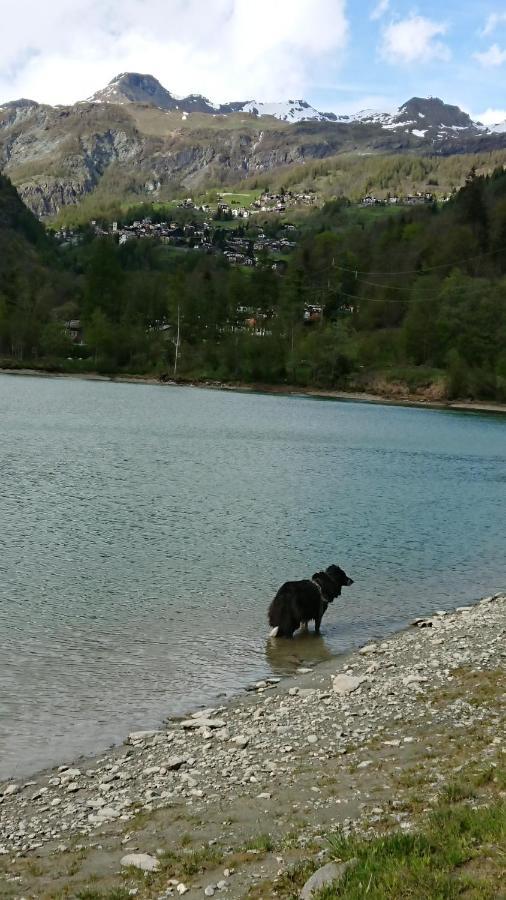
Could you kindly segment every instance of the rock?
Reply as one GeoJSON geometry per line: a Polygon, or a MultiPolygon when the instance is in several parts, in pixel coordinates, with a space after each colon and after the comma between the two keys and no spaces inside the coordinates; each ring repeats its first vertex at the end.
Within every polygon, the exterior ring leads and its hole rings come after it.
{"type": "Polygon", "coordinates": [[[337,881],[341,880],[346,872],[357,860],[351,860],[340,864],[334,863],[328,863],[316,871],[305,883],[300,893],[300,900],[311,900],[325,887],[337,881]]]}
{"type": "Polygon", "coordinates": [[[80,786],[78,783],[74,782],[70,782],[67,786],[66,790],[68,794],[69,793],[75,793],[79,791],[80,790],[80,786]]]}
{"type": "Polygon", "coordinates": [[[260,793],[257,797],[257,799],[271,799],[271,794],[267,792],[262,792],[264,793],[260,793]]]}
{"type": "Polygon", "coordinates": [[[204,895],[210,897],[214,896],[215,892],[215,888],[216,889],[214,885],[208,885],[204,890],[204,895]]]}
{"type": "Polygon", "coordinates": [[[218,719],[209,719],[202,717],[195,719],[184,720],[180,723],[183,729],[207,728],[212,729],[220,729],[225,727],[226,723],[224,720],[218,719]]]}
{"type": "Polygon", "coordinates": [[[178,894],[183,895],[188,892],[189,889],[184,883],[180,882],[176,887],[178,894]]]}
{"type": "Polygon", "coordinates": [[[333,680],[333,691],[341,695],[347,694],[355,691],[360,687],[364,680],[363,678],[357,676],[353,676],[341,673],[335,676],[333,680]]]}
{"type": "Polygon", "coordinates": [[[113,819],[120,817],[120,812],[112,807],[103,807],[95,813],[88,816],[88,821],[92,824],[102,824],[113,819]]]}
{"type": "Polygon", "coordinates": [[[404,679],[403,684],[406,686],[413,684],[419,684],[428,680],[426,677],[419,675],[415,674],[411,674],[404,679]]]}
{"type": "Polygon", "coordinates": [[[296,669],[296,673],[300,675],[309,674],[313,671],[312,670],[311,668],[304,667],[300,667],[296,669]]]}
{"type": "Polygon", "coordinates": [[[208,719],[216,712],[216,708],[207,708],[205,709],[199,710],[191,714],[191,718],[194,719],[204,718],[208,719]]]}
{"type": "Polygon", "coordinates": [[[131,866],[139,869],[145,872],[153,872],[158,870],[160,866],[159,862],[155,857],[142,853],[131,853],[133,854],[128,854],[122,857],[120,864],[124,867],[129,867],[131,866]]]}
{"type": "Polygon", "coordinates": [[[367,654],[376,652],[377,648],[378,647],[374,644],[368,644],[359,649],[359,653],[362,655],[367,655],[367,654]]]}
{"type": "Polygon", "coordinates": [[[174,771],[180,769],[182,765],[186,762],[186,757],[180,756],[173,756],[168,758],[168,759],[165,763],[165,768],[174,771]]]}
{"type": "Polygon", "coordinates": [[[316,735],[314,734],[312,734],[307,737],[308,744],[316,744],[318,739],[316,735]]]}
{"type": "Polygon", "coordinates": [[[236,744],[240,749],[245,749],[249,743],[250,738],[245,735],[239,735],[232,738],[232,743],[236,744]]]}
{"type": "Polygon", "coordinates": [[[157,730],[145,730],[141,731],[133,732],[128,735],[128,743],[133,744],[140,743],[152,738],[162,733],[157,730]]]}
{"type": "Polygon", "coordinates": [[[10,784],[5,787],[5,788],[3,792],[3,796],[5,797],[14,795],[20,792],[20,786],[16,784],[10,784]]]}

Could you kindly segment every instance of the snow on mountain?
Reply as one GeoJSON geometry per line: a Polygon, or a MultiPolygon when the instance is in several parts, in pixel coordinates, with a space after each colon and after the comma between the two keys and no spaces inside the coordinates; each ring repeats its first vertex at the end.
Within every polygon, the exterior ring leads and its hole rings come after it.
{"type": "Polygon", "coordinates": [[[281,121],[292,122],[317,121],[325,121],[334,120],[336,116],[319,112],[304,100],[289,100],[278,102],[249,101],[242,107],[241,111],[253,114],[259,116],[273,116],[281,121]]]}
{"type": "Polygon", "coordinates": [[[416,138],[428,141],[454,140],[460,136],[468,134],[474,138],[495,133],[506,133],[506,121],[489,128],[473,120],[458,107],[447,104],[437,97],[424,98],[413,97],[397,109],[386,111],[370,109],[364,109],[354,114],[342,115],[319,111],[303,99],[274,102],[262,101],[235,101],[218,105],[199,94],[181,97],[171,93],[153,76],[127,72],[117,76],[102,90],[94,94],[89,100],[93,102],[118,104],[137,103],[148,104],[168,111],[179,110],[184,122],[190,112],[217,115],[227,115],[237,113],[248,113],[258,117],[270,116],[287,123],[294,124],[309,122],[333,122],[338,124],[361,125],[401,134],[409,134],[416,138]]]}

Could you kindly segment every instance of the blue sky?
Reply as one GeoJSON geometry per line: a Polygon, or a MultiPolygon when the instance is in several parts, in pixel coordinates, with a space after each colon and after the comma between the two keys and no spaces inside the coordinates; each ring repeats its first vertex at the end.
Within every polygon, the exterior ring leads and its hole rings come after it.
{"type": "Polygon", "coordinates": [[[38,0],[17,0],[3,9],[0,39],[0,102],[23,96],[50,103],[68,103],[88,97],[121,71],[150,72],[174,93],[200,92],[214,100],[247,99],[276,100],[305,98],[319,109],[347,113],[364,108],[392,109],[413,96],[438,96],[491,123],[506,119],[506,5],[503,0],[430,0],[418,3],[407,0],[151,0],[54,0],[44,5],[38,0]]]}

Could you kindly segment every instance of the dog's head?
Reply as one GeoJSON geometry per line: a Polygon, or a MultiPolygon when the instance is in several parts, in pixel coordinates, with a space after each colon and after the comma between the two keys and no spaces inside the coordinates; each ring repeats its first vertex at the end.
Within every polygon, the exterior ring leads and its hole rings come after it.
{"type": "Polygon", "coordinates": [[[311,579],[319,585],[321,591],[322,597],[327,604],[332,602],[335,597],[339,595],[340,589],[335,579],[326,570],[315,573],[311,579]]]}
{"type": "Polygon", "coordinates": [[[335,586],[335,590],[334,597],[340,596],[342,587],[346,586],[350,586],[355,582],[337,565],[332,564],[326,569],[325,573],[333,582],[335,586]]]}

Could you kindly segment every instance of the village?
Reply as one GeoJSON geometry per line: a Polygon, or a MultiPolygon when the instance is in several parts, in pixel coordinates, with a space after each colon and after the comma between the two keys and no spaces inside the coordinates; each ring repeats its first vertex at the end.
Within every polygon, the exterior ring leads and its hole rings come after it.
{"type": "MultiPolygon", "coordinates": [[[[290,223],[285,223],[281,226],[279,236],[274,237],[268,236],[260,225],[242,226],[235,228],[224,228],[219,220],[201,221],[195,218],[184,224],[173,221],[156,222],[150,216],[128,224],[121,224],[115,221],[106,226],[92,219],[90,225],[96,235],[113,236],[121,246],[131,241],[151,238],[177,249],[185,251],[193,250],[211,254],[223,254],[231,265],[240,266],[256,266],[269,258],[273,269],[282,270],[286,265],[286,260],[282,258],[296,247],[295,237],[297,232],[297,227],[290,223]],[[275,259],[276,254],[281,258],[275,259]]],[[[71,229],[59,229],[54,236],[61,246],[68,246],[78,244],[82,238],[79,233],[71,229]]]]}

